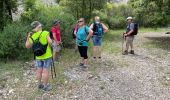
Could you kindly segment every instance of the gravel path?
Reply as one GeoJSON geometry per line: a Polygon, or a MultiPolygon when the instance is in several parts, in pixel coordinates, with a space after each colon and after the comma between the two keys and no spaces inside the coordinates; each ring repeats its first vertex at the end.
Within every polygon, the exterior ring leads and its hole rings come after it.
{"type": "MultiPolygon", "coordinates": [[[[168,51],[162,49],[154,48],[145,48],[143,47],[144,43],[146,43],[150,41],[151,40],[145,39],[149,37],[152,38],[152,36],[157,37],[169,37],[168,35],[164,35],[164,33],[145,33],[147,34],[138,35],[135,42],[136,46],[136,55],[131,55],[123,56],[120,54],[110,55],[103,53],[103,58],[104,56],[102,63],[97,63],[96,73],[92,74],[89,70],[86,72],[81,72],[76,68],[75,68],[68,70],[66,75],[71,79],[74,80],[78,80],[82,83],[81,84],[75,88],[74,88],[70,91],[72,91],[71,96],[76,98],[72,99],[85,100],[170,100],[170,90],[168,86],[169,84],[170,79],[167,73],[168,73],[170,64],[168,60],[169,60],[170,54],[168,51]],[[162,58],[158,57],[160,54],[162,58]],[[164,54],[161,53],[163,52],[164,54]]],[[[96,66],[92,64],[91,66],[96,66]]],[[[68,99],[70,98],[66,98],[64,99],[68,99]]]]}
{"type": "MultiPolygon", "coordinates": [[[[136,47],[135,51],[136,55],[130,55],[124,56],[120,53],[116,53],[108,54],[107,52],[103,52],[103,57],[101,61],[97,61],[91,60],[90,65],[87,70],[81,70],[78,66],[72,65],[68,65],[67,69],[65,70],[63,74],[66,78],[63,84],[58,84],[57,80],[53,80],[53,91],[47,92],[41,92],[36,90],[36,84],[34,79],[35,73],[35,69],[32,67],[28,67],[28,65],[24,65],[26,70],[23,74],[23,82],[18,87],[20,88],[10,88],[10,86],[6,85],[4,87],[0,87],[0,99],[3,98],[2,100],[9,100],[7,99],[14,100],[13,98],[17,98],[16,100],[29,100],[32,95],[32,100],[170,100],[170,61],[169,63],[170,54],[168,50],[170,47],[161,48],[165,46],[160,46],[160,48],[154,47],[155,46],[147,47],[147,46],[154,41],[154,42],[159,43],[159,42],[164,43],[170,40],[170,36],[163,33],[146,33],[144,34],[139,34],[136,38],[135,43],[136,47]]],[[[8,83],[14,82],[16,85],[19,81],[19,79],[15,79],[13,80],[8,80],[8,83]]],[[[116,46],[121,48],[120,43],[116,46]]]]}

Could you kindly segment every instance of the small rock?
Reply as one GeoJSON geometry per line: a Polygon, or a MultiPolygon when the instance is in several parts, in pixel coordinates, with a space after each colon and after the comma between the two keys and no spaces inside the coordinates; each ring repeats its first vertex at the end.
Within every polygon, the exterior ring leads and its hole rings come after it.
{"type": "Polygon", "coordinates": [[[168,81],[170,81],[170,78],[168,77],[165,79],[168,81]]]}
{"type": "Polygon", "coordinates": [[[103,86],[101,86],[100,89],[103,90],[106,88],[103,86]]]}
{"type": "Polygon", "coordinates": [[[11,94],[15,93],[14,92],[14,89],[10,89],[8,93],[11,94]]]}
{"type": "Polygon", "coordinates": [[[14,81],[14,83],[18,83],[19,79],[17,77],[14,81]]]}
{"type": "Polygon", "coordinates": [[[89,74],[88,79],[92,79],[94,76],[95,75],[90,75],[89,74]]]}

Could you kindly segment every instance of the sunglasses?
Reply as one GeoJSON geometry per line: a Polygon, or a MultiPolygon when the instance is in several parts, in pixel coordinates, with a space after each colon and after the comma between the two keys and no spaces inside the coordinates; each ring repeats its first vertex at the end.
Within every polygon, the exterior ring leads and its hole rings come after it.
{"type": "Polygon", "coordinates": [[[85,21],[78,21],[78,23],[83,22],[85,21]]]}

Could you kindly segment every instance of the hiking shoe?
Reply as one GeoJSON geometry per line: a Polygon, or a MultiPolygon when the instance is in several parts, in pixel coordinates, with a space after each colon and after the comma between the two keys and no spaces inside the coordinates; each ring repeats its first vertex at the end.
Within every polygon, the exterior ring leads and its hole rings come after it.
{"type": "Polygon", "coordinates": [[[38,89],[43,89],[44,87],[44,85],[43,84],[39,84],[38,87],[38,89]]]}
{"type": "Polygon", "coordinates": [[[131,49],[130,54],[134,54],[134,50],[132,50],[131,49]]]}
{"type": "Polygon", "coordinates": [[[42,90],[47,91],[48,91],[52,90],[52,86],[49,84],[45,85],[44,86],[42,89],[42,90]]]}
{"type": "Polygon", "coordinates": [[[128,55],[128,51],[126,50],[122,53],[124,55],[128,55]]]}
{"type": "Polygon", "coordinates": [[[80,68],[81,67],[85,65],[82,63],[79,64],[80,68]]]}
{"type": "Polygon", "coordinates": [[[87,68],[89,66],[87,65],[83,65],[82,68],[87,68]]]}

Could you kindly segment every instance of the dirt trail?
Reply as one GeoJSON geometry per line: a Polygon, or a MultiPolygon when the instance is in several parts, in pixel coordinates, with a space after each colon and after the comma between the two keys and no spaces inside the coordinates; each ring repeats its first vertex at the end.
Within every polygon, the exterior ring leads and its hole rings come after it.
{"type": "MultiPolygon", "coordinates": [[[[53,87],[57,87],[57,90],[54,89],[52,92],[47,92],[40,95],[36,95],[33,99],[38,100],[170,100],[170,64],[169,60],[170,56],[169,49],[168,44],[164,46],[156,47],[160,45],[148,47],[153,41],[157,44],[162,43],[168,43],[170,36],[163,33],[146,33],[144,34],[140,34],[136,37],[135,42],[136,47],[135,51],[136,55],[128,55],[124,56],[119,53],[108,54],[107,52],[103,52],[103,57],[101,61],[95,61],[91,59],[90,64],[87,70],[82,70],[77,66],[73,65],[69,65],[70,68],[65,70],[64,75],[68,79],[64,81],[64,85],[56,84],[53,81],[53,87]]],[[[28,90],[26,94],[27,96],[32,95],[30,89],[36,91],[32,88],[36,88],[36,85],[30,85],[35,83],[33,77],[35,74],[33,69],[26,69],[24,76],[25,83],[23,85],[21,90],[18,90],[21,92],[16,92],[16,88],[12,96],[14,96],[15,92],[20,94],[15,94],[21,96],[20,100],[27,100],[27,98],[24,98],[24,91],[28,90]]],[[[116,45],[121,49],[120,43],[116,45]]],[[[0,93],[4,95],[2,90],[0,93]]]]}
{"type": "MultiPolygon", "coordinates": [[[[91,71],[83,72],[81,72],[75,68],[68,70],[66,75],[71,79],[80,80],[81,84],[75,88],[74,88],[70,91],[72,91],[71,96],[81,100],[169,100],[170,98],[169,94],[170,94],[169,86],[170,76],[168,71],[169,71],[170,65],[169,61],[170,55],[167,50],[164,50],[160,48],[145,48],[144,45],[152,41],[147,38],[163,37],[167,37],[168,38],[170,36],[163,34],[165,33],[146,33],[144,34],[138,35],[135,42],[136,46],[136,55],[131,55],[123,56],[120,54],[110,55],[104,52],[103,55],[103,59],[102,63],[97,62],[97,65],[96,69],[95,74],[92,74],[91,71]]],[[[96,65],[92,64],[90,65],[92,66],[96,66],[96,65]]],[[[69,99],[67,97],[67,95],[65,99],[69,99]]],[[[94,61],[91,62],[94,63],[94,61]]]]}

